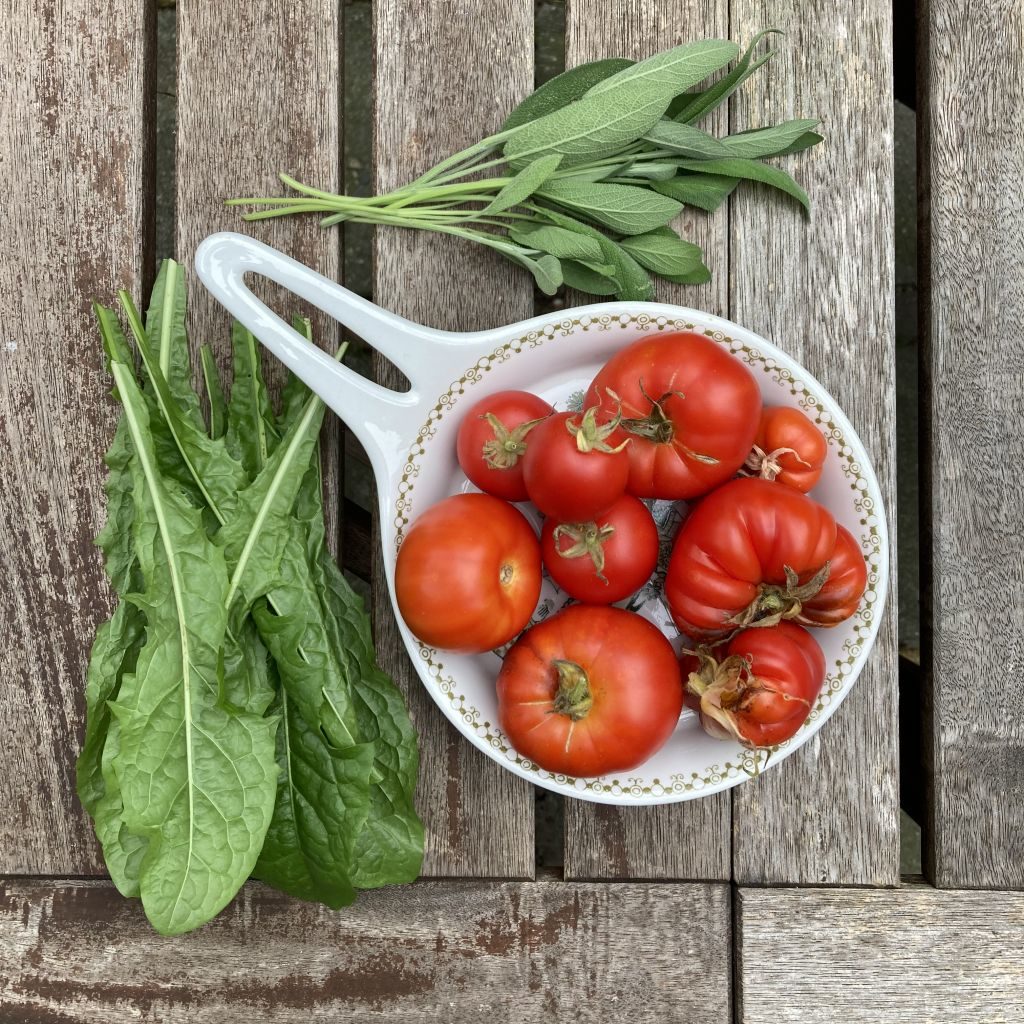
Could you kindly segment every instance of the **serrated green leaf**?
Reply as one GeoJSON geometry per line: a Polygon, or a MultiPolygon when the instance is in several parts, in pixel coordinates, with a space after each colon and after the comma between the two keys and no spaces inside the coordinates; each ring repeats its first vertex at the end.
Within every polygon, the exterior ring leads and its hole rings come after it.
{"type": "Polygon", "coordinates": [[[562,157],[556,153],[540,157],[524,167],[501,189],[490,203],[481,211],[481,215],[498,213],[511,208],[521,203],[531,196],[544,182],[548,180],[560,164],[562,157]]]}
{"type": "Polygon", "coordinates": [[[743,83],[748,78],[774,55],[774,51],[768,51],[755,61],[753,55],[756,48],[764,37],[774,34],[784,34],[779,30],[770,28],[757,34],[734,68],[720,79],[705,90],[691,95],[681,96],[669,111],[669,116],[678,121],[693,124],[705,117],[731,96],[743,83]]]}
{"type": "Polygon", "coordinates": [[[708,174],[713,174],[761,182],[787,193],[798,200],[809,213],[810,204],[806,193],[789,174],[782,170],[756,161],[739,158],[730,158],[722,160],[696,161],[680,161],[680,168],[708,174]]]}
{"type": "Polygon", "coordinates": [[[751,159],[778,155],[794,144],[819,123],[818,119],[798,119],[785,122],[775,126],[752,130],[730,136],[722,140],[721,144],[727,151],[726,155],[751,159]]]}
{"type": "Polygon", "coordinates": [[[639,234],[665,224],[680,212],[682,206],[670,198],[641,187],[602,183],[579,182],[566,179],[549,182],[539,190],[538,195],[546,200],[567,207],[576,213],[625,235],[639,234]]]}
{"type": "Polygon", "coordinates": [[[656,182],[652,186],[655,190],[676,200],[681,203],[711,212],[718,208],[728,197],[740,182],[738,178],[719,175],[692,173],[684,173],[664,182],[656,182]]]}
{"type": "Polygon", "coordinates": [[[622,239],[619,244],[645,268],[661,276],[689,274],[704,267],[702,253],[699,246],[681,239],[670,229],[663,230],[622,239]]]}
{"type": "Polygon", "coordinates": [[[510,114],[501,128],[502,132],[535,120],[582,98],[594,85],[624,68],[631,66],[634,62],[623,58],[611,58],[583,64],[565,71],[546,82],[523,100],[510,114]]]}
{"type": "Polygon", "coordinates": [[[732,155],[723,142],[704,132],[688,124],[662,119],[643,137],[659,149],[669,149],[676,153],[695,159],[723,158],[732,155]]]}
{"type": "Polygon", "coordinates": [[[203,344],[200,349],[200,357],[201,367],[207,398],[210,408],[210,437],[215,440],[222,438],[226,431],[227,423],[227,408],[219,373],[211,348],[208,344],[203,344]]]}
{"type": "Polygon", "coordinates": [[[149,920],[161,934],[178,934],[203,924],[227,904],[253,869],[270,819],[275,795],[274,736],[277,721],[246,713],[230,713],[220,705],[220,655],[226,627],[227,571],[222,554],[207,538],[198,513],[179,490],[159,477],[146,403],[126,367],[115,362],[112,367],[136,454],[133,464],[135,495],[134,541],[145,588],[130,599],[146,616],[146,638],[133,673],[124,675],[117,701],[110,705],[120,727],[119,748],[113,766],[121,789],[125,825],[132,834],[149,839],[138,872],[140,894],[149,920]]]}
{"type": "Polygon", "coordinates": [[[602,253],[601,247],[598,241],[575,232],[554,226],[543,226],[526,230],[509,229],[510,237],[521,244],[550,254],[560,259],[568,259],[582,261],[600,261],[602,253]]]}
{"type": "Polygon", "coordinates": [[[279,440],[268,392],[262,376],[260,348],[254,336],[240,323],[234,322],[232,326],[233,378],[228,408],[227,447],[232,456],[242,464],[249,479],[253,480],[263,467],[279,440]]]}

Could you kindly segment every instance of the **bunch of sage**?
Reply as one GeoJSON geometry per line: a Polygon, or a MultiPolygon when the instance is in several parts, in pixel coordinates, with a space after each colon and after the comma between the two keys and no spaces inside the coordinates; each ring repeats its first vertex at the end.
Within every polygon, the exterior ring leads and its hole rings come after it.
{"type": "MultiPolygon", "coordinates": [[[[94,821],[111,877],[123,895],[138,897],[157,931],[174,935],[204,924],[227,904],[250,874],[294,896],[339,907],[351,902],[359,889],[411,881],[420,869],[424,833],[412,805],[418,758],[416,740],[401,693],[376,664],[366,611],[326,549],[318,438],[325,407],[295,378],[289,379],[277,414],[267,394],[255,338],[237,323],[232,331],[234,380],[226,402],[208,346],[200,354],[209,407],[209,428],[191,380],[183,275],[177,263],[163,263],[144,324],[128,293],[119,296],[141,367],[140,371],[114,310],[95,306],[116,397],[124,408],[106,459],[108,520],[97,540],[119,603],[96,637],[87,673],[87,731],[77,767],[79,796],[94,821]]],[[[310,338],[310,322],[298,319],[294,326],[310,338]]]]}
{"type": "Polygon", "coordinates": [[[682,284],[703,283],[711,278],[699,246],[680,238],[668,224],[687,206],[713,212],[742,181],[758,181],[787,193],[809,210],[808,196],[787,172],[763,160],[803,151],[821,142],[816,120],[800,119],[717,138],[696,127],[775,54],[771,51],[755,56],[760,41],[777,30],[761,32],[730,71],[702,89],[693,89],[737,58],[740,49],[730,41],[712,40],[679,46],[640,62],[611,58],[578,66],[545,83],[512,111],[499,132],[444,160],[411,183],[384,195],[363,198],[337,195],[302,184],[284,173],[279,177],[299,196],[231,199],[228,204],[261,207],[245,216],[250,221],[302,213],[320,213],[324,227],[346,221],[438,231],[486,245],[530,271],[542,291],[552,295],[563,283],[587,293],[644,301],[654,295],[650,274],[682,284]],[[480,175],[503,167],[497,176],[480,175]]]}

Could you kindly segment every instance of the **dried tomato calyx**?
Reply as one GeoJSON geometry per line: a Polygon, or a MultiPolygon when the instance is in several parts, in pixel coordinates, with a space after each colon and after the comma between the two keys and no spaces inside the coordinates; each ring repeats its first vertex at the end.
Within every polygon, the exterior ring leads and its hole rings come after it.
{"type": "Polygon", "coordinates": [[[604,543],[614,535],[615,529],[610,523],[599,527],[596,522],[560,524],[552,531],[556,550],[560,557],[568,559],[589,556],[593,563],[596,574],[604,583],[608,582],[603,573],[605,562],[604,543]],[[570,546],[564,549],[560,543],[563,537],[569,538],[570,546]]]}
{"type": "Polygon", "coordinates": [[[525,422],[510,430],[493,414],[488,412],[480,417],[486,420],[494,432],[494,437],[483,444],[482,453],[485,462],[491,468],[500,470],[509,469],[515,466],[526,451],[526,436],[533,427],[543,421],[544,417],[525,422]]]}
{"type": "Polygon", "coordinates": [[[758,476],[767,480],[775,480],[783,470],[778,459],[783,455],[790,454],[804,467],[811,469],[810,463],[800,457],[799,453],[794,448],[782,447],[767,452],[755,444],[747,458],[741,470],[742,475],[749,476],[758,476]]]}
{"type": "Polygon", "coordinates": [[[783,620],[798,617],[804,603],[817,595],[829,578],[832,562],[827,561],[806,583],[801,584],[797,573],[788,565],[784,566],[786,581],[784,585],[761,584],[758,594],[746,609],[725,621],[741,628],[773,626],[783,620]]]}
{"type": "Polygon", "coordinates": [[[552,662],[558,674],[559,684],[554,700],[553,712],[566,715],[574,722],[585,718],[592,706],[593,700],[586,671],[578,664],[569,660],[558,659],[552,662]]]}
{"type": "Polygon", "coordinates": [[[612,447],[608,442],[608,438],[616,431],[621,421],[621,409],[617,410],[613,419],[603,424],[596,423],[599,406],[591,406],[578,418],[568,418],[565,422],[566,428],[575,441],[579,451],[585,453],[595,451],[610,454],[619,453],[628,443],[628,438],[616,447],[612,447]]]}
{"type": "MultiPolygon", "coordinates": [[[[639,387],[643,396],[651,405],[649,413],[645,417],[624,418],[621,423],[623,429],[632,434],[658,444],[673,444],[677,451],[691,459],[709,465],[717,464],[719,460],[711,456],[695,451],[676,439],[674,423],[665,412],[663,405],[669,397],[686,398],[682,391],[667,391],[657,401],[648,395],[641,380],[639,387]]],[[[608,394],[619,402],[618,396],[609,389],[608,394]]]]}
{"type": "Polygon", "coordinates": [[[738,727],[734,714],[757,686],[750,661],[738,655],[730,655],[720,662],[703,646],[690,653],[699,658],[699,669],[689,675],[686,685],[689,692],[700,698],[700,708],[704,729],[712,736],[722,739],[734,739],[748,746],[738,727]]]}

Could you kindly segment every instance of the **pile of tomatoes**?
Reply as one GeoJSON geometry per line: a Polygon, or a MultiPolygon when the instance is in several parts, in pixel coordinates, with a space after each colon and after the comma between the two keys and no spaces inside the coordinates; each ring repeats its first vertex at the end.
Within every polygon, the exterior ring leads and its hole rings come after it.
{"type": "Polygon", "coordinates": [[[820,477],[828,449],[822,433],[799,409],[763,407],[759,388],[748,368],[704,334],[680,332],[639,340],[617,353],[592,380],[579,413],[557,411],[536,395],[516,390],[492,394],[468,409],[459,427],[456,453],[467,478],[484,493],[461,493],[437,503],[413,522],[399,551],[395,581],[399,609],[412,633],[431,646],[472,653],[499,648],[516,638],[496,679],[500,724],[519,753],[550,772],[583,778],[632,769],[646,760],[672,735],[685,701],[698,712],[706,732],[753,747],[772,746],[790,738],[807,719],[825,679],[825,657],[808,628],[830,627],[854,615],[866,587],[868,571],[857,541],[808,493],[820,477]],[[665,580],[663,599],[688,644],[680,661],[666,637],[646,618],[614,605],[648,583],[658,560],[659,534],[645,499],[686,500],[689,510],[674,542],[665,580]],[[576,603],[526,630],[539,599],[543,569],[576,603]],[[544,517],[540,538],[515,503],[531,502],[544,517]]]}

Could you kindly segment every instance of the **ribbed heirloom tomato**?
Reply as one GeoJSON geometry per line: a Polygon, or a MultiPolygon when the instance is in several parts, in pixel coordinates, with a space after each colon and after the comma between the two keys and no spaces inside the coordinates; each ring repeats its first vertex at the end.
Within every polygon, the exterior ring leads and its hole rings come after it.
{"type": "Polygon", "coordinates": [[[789,622],[781,622],[774,626],[742,630],[726,644],[709,653],[705,648],[682,659],[682,670],[688,693],[687,703],[695,700],[705,732],[718,738],[735,738],[748,747],[772,746],[792,737],[806,721],[825,679],[825,659],[820,647],[806,629],[789,622]]]}
{"type": "Polygon", "coordinates": [[[690,331],[645,338],[619,351],[598,373],[586,395],[586,405],[600,404],[603,415],[612,417],[621,401],[622,423],[611,439],[614,444],[630,437],[628,492],[639,497],[685,499],[702,495],[732,477],[750,453],[763,404],[758,386],[750,371],[713,339],[690,331]]]}
{"type": "Polygon", "coordinates": [[[525,517],[511,504],[489,495],[472,493],[452,496],[429,508],[413,522],[399,549],[395,572],[395,588],[398,607],[409,629],[426,644],[466,653],[488,651],[510,641],[525,627],[537,603],[541,585],[541,561],[539,541],[525,517]]]}
{"type": "Polygon", "coordinates": [[[460,466],[471,482],[484,491],[509,501],[526,501],[528,497],[523,479],[522,458],[526,451],[531,430],[554,410],[545,400],[528,392],[511,390],[496,393],[483,398],[467,411],[459,427],[457,438],[457,455],[460,466]]]}
{"type": "Polygon", "coordinates": [[[549,518],[545,521],[541,535],[542,557],[552,579],[567,593],[578,600],[596,604],[610,604],[627,597],[649,580],[656,566],[659,547],[657,527],[651,514],[642,501],[630,495],[622,495],[607,513],[588,523],[560,524],[549,518]]]}
{"type": "Polygon", "coordinates": [[[752,475],[787,484],[805,492],[811,491],[820,478],[827,453],[827,442],[818,427],[800,410],[792,407],[770,407],[763,410],[753,448],[744,465],[744,470],[752,475]]]}
{"type": "Polygon", "coordinates": [[[806,625],[831,626],[848,619],[856,611],[867,582],[866,564],[853,536],[836,522],[828,510],[792,487],[767,480],[751,478],[731,481],[700,501],[677,535],[667,573],[664,595],[678,628],[695,640],[716,639],[740,626],[791,619],[806,625]]]}
{"type": "Polygon", "coordinates": [[[497,681],[499,723],[517,751],[548,771],[573,777],[591,777],[634,768],[654,754],[672,734],[682,708],[683,694],[679,663],[669,642],[651,622],[632,612],[616,608],[574,605],[524,632],[507,655],[497,681]]]}

